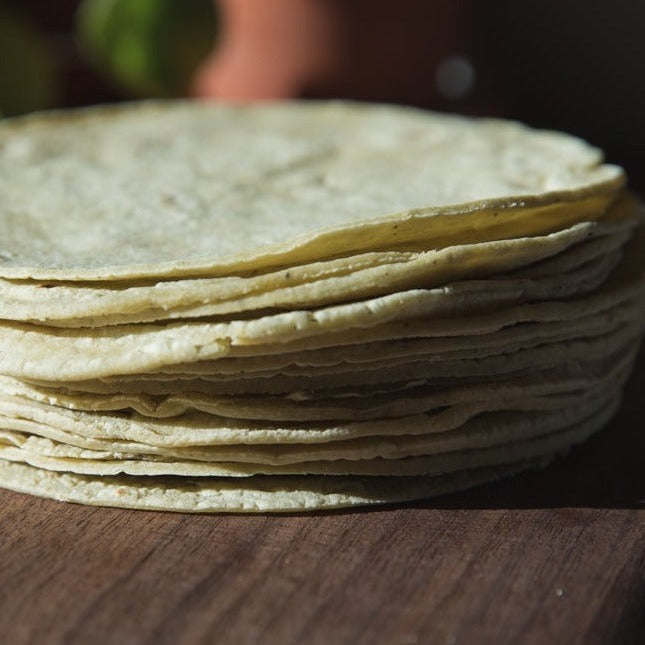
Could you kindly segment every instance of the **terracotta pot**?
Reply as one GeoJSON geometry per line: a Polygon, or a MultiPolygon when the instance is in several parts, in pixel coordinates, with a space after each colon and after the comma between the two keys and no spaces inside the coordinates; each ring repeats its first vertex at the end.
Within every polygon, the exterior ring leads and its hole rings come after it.
{"type": "Polygon", "coordinates": [[[464,3],[452,0],[408,0],[402,3],[374,0],[218,0],[222,21],[220,41],[215,51],[196,79],[195,90],[197,95],[242,100],[294,97],[339,96],[373,100],[391,100],[422,104],[440,104],[442,99],[435,80],[441,61],[463,50],[468,37],[466,28],[464,3]]]}

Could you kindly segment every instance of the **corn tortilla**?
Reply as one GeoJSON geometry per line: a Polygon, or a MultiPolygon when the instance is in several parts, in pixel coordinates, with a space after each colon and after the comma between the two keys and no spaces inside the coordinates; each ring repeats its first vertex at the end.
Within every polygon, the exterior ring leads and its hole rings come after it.
{"type": "Polygon", "coordinates": [[[0,126],[0,192],[3,196],[3,215],[0,222],[0,275],[11,278],[103,280],[163,276],[222,276],[378,250],[383,247],[432,240],[435,248],[482,239],[508,238],[526,235],[525,224],[538,222],[547,231],[560,229],[567,212],[575,213],[566,225],[601,216],[625,181],[622,169],[602,163],[602,153],[576,138],[554,133],[535,131],[514,123],[453,117],[406,108],[339,103],[283,103],[240,106],[189,102],[174,102],[62,112],[5,121],[0,126]],[[563,202],[574,206],[563,213],[563,202]]]}

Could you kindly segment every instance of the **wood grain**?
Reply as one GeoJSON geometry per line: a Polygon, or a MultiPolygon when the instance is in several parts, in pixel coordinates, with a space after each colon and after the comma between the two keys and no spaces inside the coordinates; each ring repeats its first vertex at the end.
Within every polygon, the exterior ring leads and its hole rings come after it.
{"type": "Polygon", "coordinates": [[[196,516],[75,506],[0,490],[0,644],[140,644],[263,643],[298,644],[529,643],[639,644],[645,642],[645,437],[644,427],[645,355],[642,351],[621,411],[607,429],[550,468],[468,492],[397,508],[296,516],[196,516]]]}

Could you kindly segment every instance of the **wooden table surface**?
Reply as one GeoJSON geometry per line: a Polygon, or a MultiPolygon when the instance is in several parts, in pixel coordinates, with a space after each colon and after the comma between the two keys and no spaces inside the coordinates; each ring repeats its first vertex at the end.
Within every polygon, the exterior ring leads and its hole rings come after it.
{"type": "Polygon", "coordinates": [[[641,352],[637,370],[628,387],[624,407],[608,428],[553,466],[468,492],[396,508],[290,516],[204,516],[83,507],[0,490],[0,645],[86,644],[285,643],[291,644],[458,643],[600,644],[645,643],[645,435],[642,418],[645,411],[645,352],[641,352]]]}

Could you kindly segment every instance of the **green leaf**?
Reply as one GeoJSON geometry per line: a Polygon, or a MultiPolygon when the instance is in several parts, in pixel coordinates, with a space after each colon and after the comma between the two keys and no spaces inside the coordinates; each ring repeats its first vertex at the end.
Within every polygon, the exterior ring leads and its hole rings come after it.
{"type": "Polygon", "coordinates": [[[77,32],[83,50],[96,65],[122,86],[140,96],[164,96],[181,94],[185,92],[195,71],[214,46],[217,29],[217,18],[213,0],[83,0],[77,14],[77,32]]]}

